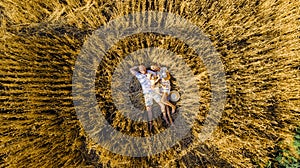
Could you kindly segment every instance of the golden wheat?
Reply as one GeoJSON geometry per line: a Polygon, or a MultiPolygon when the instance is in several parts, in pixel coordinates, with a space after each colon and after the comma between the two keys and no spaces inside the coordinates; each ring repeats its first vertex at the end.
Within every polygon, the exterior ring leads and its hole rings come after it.
{"type": "MultiPolygon", "coordinates": [[[[273,162],[277,148],[293,150],[292,140],[295,128],[299,126],[300,102],[300,49],[299,45],[300,39],[299,21],[300,13],[300,2],[296,0],[277,0],[254,1],[244,0],[206,1],[198,0],[182,1],[152,0],[106,1],[84,0],[80,1],[68,0],[43,1],[39,0],[27,1],[4,0],[0,1],[0,90],[0,110],[0,167],[146,167],[250,167],[265,166],[268,161],[273,162]],[[149,33],[139,34],[123,39],[109,50],[103,62],[108,64],[100,65],[99,72],[111,75],[96,77],[110,82],[113,68],[128,54],[142,48],[157,47],[172,51],[181,56],[192,69],[198,81],[201,113],[189,134],[168,151],[149,157],[134,158],[111,153],[95,143],[84,131],[82,126],[77,118],[72,99],[72,75],[76,59],[84,43],[94,30],[114,19],[135,12],[147,11],[154,10],[175,13],[189,20],[200,28],[210,39],[220,55],[226,71],[227,101],[221,120],[211,139],[202,143],[196,139],[201,129],[210,105],[210,92],[209,77],[203,64],[193,51],[181,41],[173,37],[149,33]]],[[[110,122],[112,126],[135,136],[148,136],[146,124],[135,124],[118,113],[114,114],[104,108],[102,112],[110,122]]],[[[98,98],[109,90],[107,83],[97,82],[98,98]]],[[[155,127],[157,132],[165,129],[160,119],[155,127]]],[[[294,156],[299,159],[299,154],[294,152],[294,156]]],[[[109,102],[98,100],[104,104],[109,102]]],[[[137,102],[142,101],[137,97],[137,102]]]]}

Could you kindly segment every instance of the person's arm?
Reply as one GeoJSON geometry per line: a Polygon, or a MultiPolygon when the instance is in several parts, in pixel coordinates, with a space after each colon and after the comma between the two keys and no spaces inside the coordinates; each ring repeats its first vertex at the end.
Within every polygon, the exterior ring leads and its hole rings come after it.
{"type": "Polygon", "coordinates": [[[135,67],[130,68],[130,72],[134,75],[135,75],[139,72],[136,70],[138,67],[139,66],[133,66],[135,67]]]}
{"type": "Polygon", "coordinates": [[[152,70],[147,70],[147,73],[149,73],[155,76],[157,75],[156,72],[150,71],[152,70]]]}
{"type": "Polygon", "coordinates": [[[154,85],[158,84],[158,83],[161,79],[158,77],[154,83],[154,85]]]}

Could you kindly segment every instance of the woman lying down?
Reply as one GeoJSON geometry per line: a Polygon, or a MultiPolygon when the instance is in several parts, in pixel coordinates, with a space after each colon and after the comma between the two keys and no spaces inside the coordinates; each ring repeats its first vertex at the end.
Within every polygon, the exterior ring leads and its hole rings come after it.
{"type": "Polygon", "coordinates": [[[151,66],[151,70],[155,71],[156,72],[156,76],[154,75],[149,73],[147,77],[149,78],[151,82],[151,86],[153,90],[161,95],[162,95],[161,101],[166,107],[166,112],[163,113],[163,117],[167,124],[172,124],[173,122],[170,114],[169,107],[173,108],[172,109],[172,114],[175,113],[176,106],[172,104],[172,103],[168,101],[168,97],[170,93],[171,88],[170,81],[171,76],[167,69],[168,68],[163,67],[161,68],[158,66],[151,66]],[[168,115],[168,119],[167,118],[168,115]]]}

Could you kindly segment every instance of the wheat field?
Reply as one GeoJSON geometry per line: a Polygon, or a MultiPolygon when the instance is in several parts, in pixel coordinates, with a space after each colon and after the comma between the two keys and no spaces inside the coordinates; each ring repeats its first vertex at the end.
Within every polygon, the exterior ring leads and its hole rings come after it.
{"type": "MultiPolygon", "coordinates": [[[[294,146],[294,136],[300,123],[300,0],[267,0],[263,1],[235,0],[212,1],[196,0],[183,1],[175,0],[118,0],[114,1],[94,0],[33,0],[29,1],[3,0],[0,3],[0,109],[0,167],[282,167],[282,163],[276,159],[284,151],[289,151],[289,157],[294,159],[295,165],[300,162],[300,149],[294,146]],[[171,51],[181,56],[197,78],[197,84],[200,88],[197,93],[200,97],[199,113],[188,135],[168,150],[151,156],[137,157],[122,156],[105,149],[93,141],[85,131],[76,114],[72,94],[72,77],[76,60],[84,44],[96,29],[117,18],[128,14],[145,11],[171,12],[186,19],[197,25],[210,40],[219,54],[225,71],[227,95],[225,107],[220,121],[211,138],[203,142],[197,140],[197,136],[202,127],[210,106],[211,90],[207,70],[194,51],[183,42],[175,38],[161,34],[149,33],[136,34],[120,40],[108,51],[98,69],[96,87],[97,101],[103,107],[101,110],[110,125],[122,132],[135,136],[149,136],[146,123],[134,123],[115,111],[111,101],[110,86],[114,69],[125,56],[140,49],[156,47],[171,51]]],[[[138,108],[144,109],[142,96],[138,82],[133,80],[130,97],[138,108]]],[[[159,117],[155,123],[156,133],[168,129],[159,117]]],[[[176,81],[173,87],[177,87],[176,81]]]]}

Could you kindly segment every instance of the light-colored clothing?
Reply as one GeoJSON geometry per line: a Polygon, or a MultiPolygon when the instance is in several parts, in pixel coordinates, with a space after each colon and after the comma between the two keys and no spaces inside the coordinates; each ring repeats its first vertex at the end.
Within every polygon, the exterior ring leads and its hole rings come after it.
{"type": "MultiPolygon", "coordinates": [[[[137,72],[135,75],[139,81],[142,87],[143,92],[145,101],[145,105],[148,106],[152,106],[153,104],[153,99],[158,103],[160,103],[161,99],[161,95],[160,94],[155,92],[155,90],[151,88],[151,81],[147,76],[147,74],[144,74],[137,72]]],[[[155,75],[155,72],[148,70],[147,69],[147,73],[150,73],[155,75]]]]}
{"type": "Polygon", "coordinates": [[[161,93],[160,87],[157,86],[153,88],[153,91],[158,94],[162,94],[161,93]]]}
{"type": "Polygon", "coordinates": [[[162,67],[161,66],[160,71],[157,72],[157,76],[158,74],[161,80],[161,87],[160,91],[163,93],[168,93],[169,95],[171,88],[170,82],[171,81],[167,80],[162,79],[167,77],[167,75],[168,71],[166,67],[162,67]]]}
{"type": "Polygon", "coordinates": [[[150,71],[152,70],[147,70],[147,73],[149,73],[153,75],[156,75],[156,72],[150,71]]]}
{"type": "MultiPolygon", "coordinates": [[[[143,93],[144,94],[146,94],[154,91],[152,89],[151,87],[151,83],[150,79],[147,78],[147,74],[144,74],[137,72],[135,75],[139,81],[142,87],[143,93]]],[[[150,71],[148,72],[147,70],[147,73],[150,73],[150,71]]]]}
{"type": "Polygon", "coordinates": [[[161,67],[159,72],[158,70],[156,73],[156,74],[160,76],[160,78],[166,78],[167,76],[167,71],[168,71],[166,67],[161,67]]]}
{"type": "Polygon", "coordinates": [[[160,89],[159,85],[157,85],[155,84],[156,80],[150,80],[151,82],[151,87],[154,92],[160,94],[160,89]]]}
{"type": "Polygon", "coordinates": [[[161,95],[155,92],[149,92],[151,93],[144,94],[145,104],[147,106],[152,106],[153,104],[153,99],[154,99],[156,103],[160,103],[161,99],[161,95]]]}
{"type": "Polygon", "coordinates": [[[162,78],[161,84],[162,88],[161,86],[161,91],[162,93],[166,93],[170,94],[171,87],[170,82],[169,80],[163,80],[162,78]]]}

